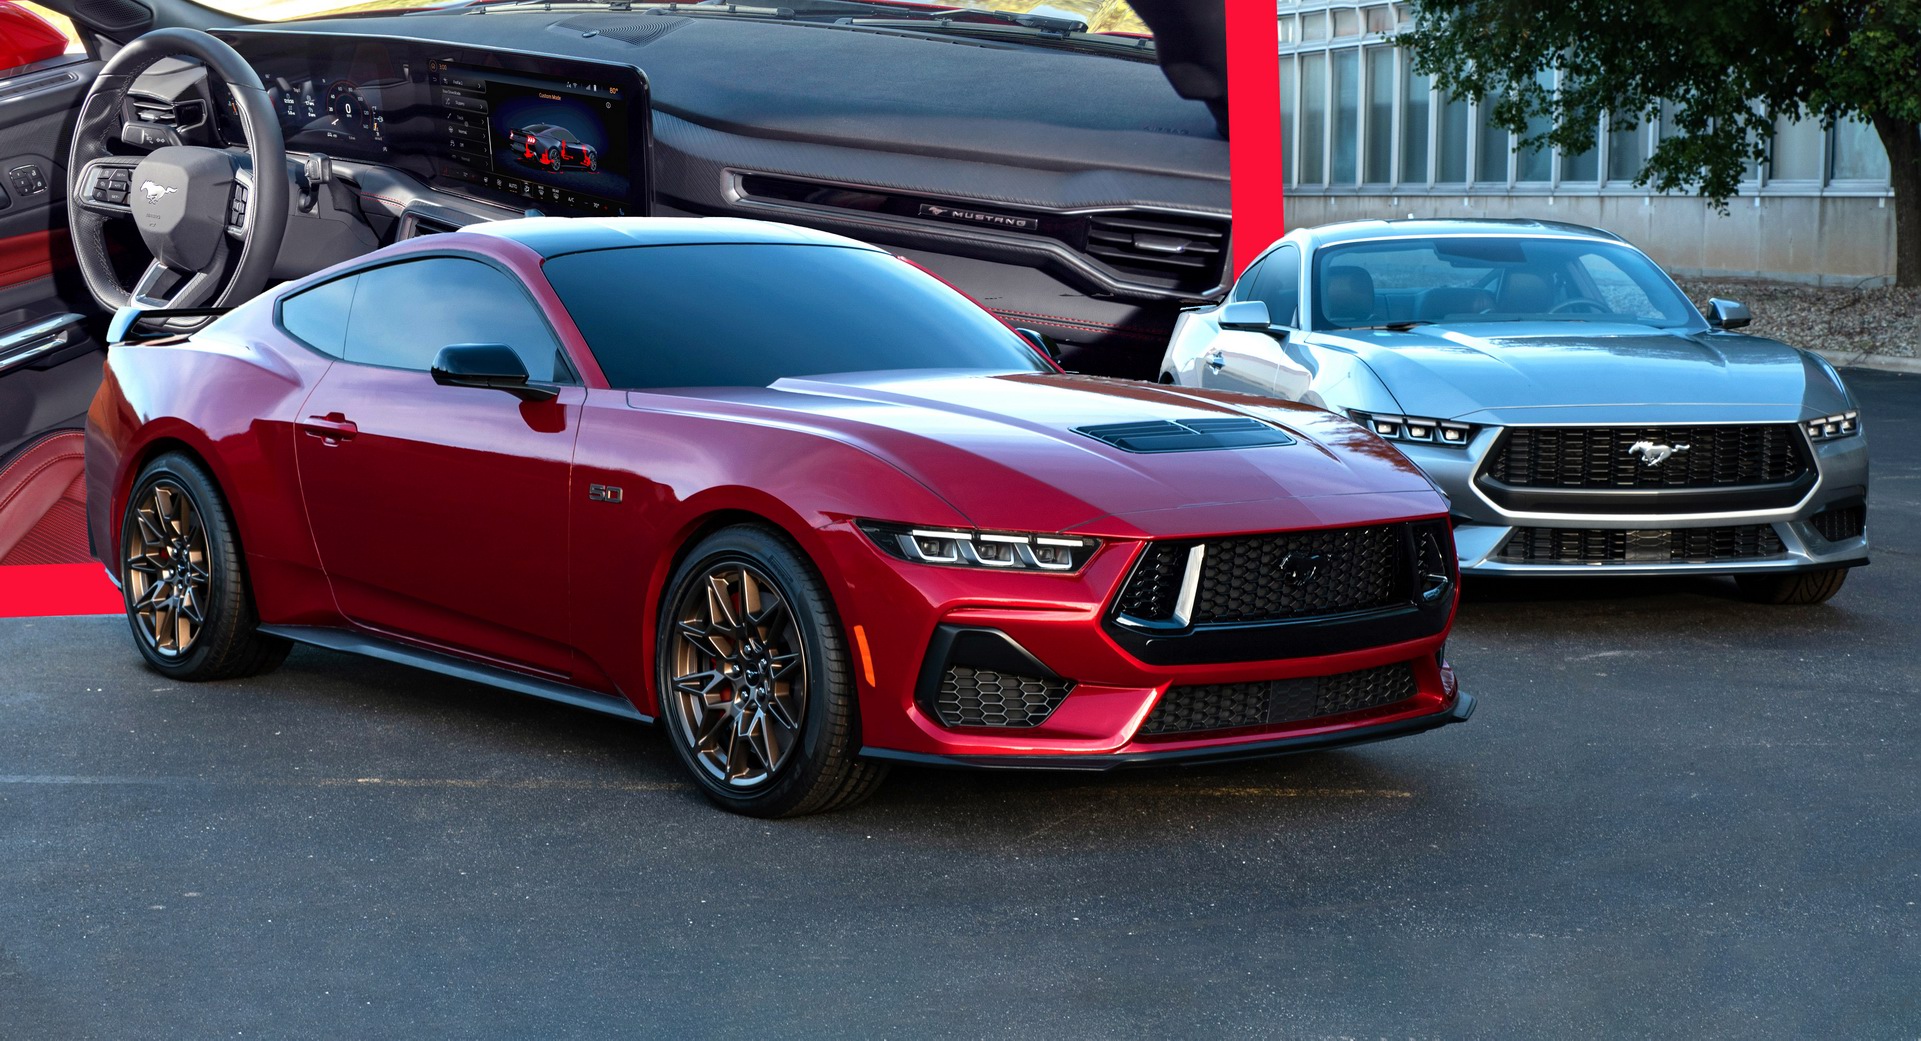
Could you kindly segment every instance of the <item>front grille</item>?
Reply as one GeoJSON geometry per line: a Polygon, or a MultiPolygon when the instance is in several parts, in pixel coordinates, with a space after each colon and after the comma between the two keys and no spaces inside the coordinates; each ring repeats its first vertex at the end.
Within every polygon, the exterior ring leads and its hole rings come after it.
{"type": "MultiPolygon", "coordinates": [[[[1197,625],[1278,620],[1381,608],[1408,599],[1408,543],[1402,523],[1361,527],[1266,534],[1207,540],[1189,623],[1197,625]]],[[[1192,542],[1152,543],[1123,588],[1118,611],[1134,621],[1172,621],[1192,542]]]]}
{"type": "Polygon", "coordinates": [[[1842,541],[1860,537],[1865,531],[1865,504],[1856,504],[1828,509],[1810,518],[1810,523],[1823,538],[1829,541],[1842,541]]]}
{"type": "Polygon", "coordinates": [[[1763,424],[1628,427],[1514,427],[1506,430],[1484,473],[1494,481],[1511,487],[1604,490],[1739,487],[1792,482],[1808,470],[1802,435],[1793,424],[1763,424]]]}
{"type": "Polygon", "coordinates": [[[1280,724],[1383,707],[1414,697],[1417,689],[1412,667],[1406,662],[1377,668],[1314,678],[1172,687],[1161,698],[1139,732],[1144,735],[1167,735],[1280,724]]]}
{"type": "Polygon", "coordinates": [[[1073,686],[1072,681],[1019,675],[962,665],[949,664],[943,674],[935,705],[938,718],[945,726],[1009,727],[1034,727],[1044,722],[1061,703],[1073,686]]]}
{"type": "Polygon", "coordinates": [[[1497,558],[1504,562],[1529,564],[1696,563],[1765,558],[1783,554],[1786,548],[1771,525],[1635,530],[1528,527],[1518,528],[1503,546],[1497,558]]]}

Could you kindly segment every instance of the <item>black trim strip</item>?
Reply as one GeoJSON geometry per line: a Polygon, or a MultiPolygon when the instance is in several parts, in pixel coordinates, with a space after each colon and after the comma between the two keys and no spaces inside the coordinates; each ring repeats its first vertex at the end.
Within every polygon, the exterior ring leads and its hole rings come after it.
{"type": "Polygon", "coordinates": [[[643,723],[652,723],[654,718],[640,712],[624,698],[543,679],[350,630],[315,626],[261,626],[258,631],[308,645],[392,662],[643,723]]]}
{"type": "Polygon", "coordinates": [[[975,755],[949,756],[864,747],[863,757],[927,766],[958,768],[1103,771],[1126,767],[1212,763],[1262,758],[1348,746],[1412,735],[1469,719],[1477,702],[1472,695],[1460,693],[1451,707],[1440,712],[1404,720],[1324,734],[1305,735],[1217,747],[1121,754],[1051,755],[975,755]]]}

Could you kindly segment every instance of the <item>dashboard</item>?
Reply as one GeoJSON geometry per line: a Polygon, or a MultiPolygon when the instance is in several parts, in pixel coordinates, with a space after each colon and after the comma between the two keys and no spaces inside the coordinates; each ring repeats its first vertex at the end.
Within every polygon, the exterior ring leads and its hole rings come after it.
{"type": "MultiPolygon", "coordinates": [[[[1227,286],[1231,234],[1227,145],[1207,104],[1179,97],[1157,64],[899,27],[859,27],[840,12],[815,16],[777,8],[614,3],[490,4],[211,30],[244,55],[272,94],[294,162],[325,152],[340,190],[337,207],[294,212],[302,242],[333,235],[337,248],[287,252],[286,278],[364,245],[326,218],[364,221],[376,243],[523,214],[729,216],[785,222],[863,239],[914,260],[948,280],[1012,324],[1042,331],[1058,342],[1073,369],[1152,377],[1180,307],[1218,298],[1227,286]]],[[[141,75],[127,119],[173,127],[186,144],[239,143],[228,101],[198,66],[170,62],[141,75]]]]}
{"type": "MultiPolygon", "coordinates": [[[[261,74],[289,150],[389,166],[418,178],[434,189],[488,202],[567,216],[644,216],[652,210],[648,85],[643,72],[631,65],[394,38],[277,32],[219,31],[261,74]]],[[[244,144],[236,107],[223,85],[211,87],[214,131],[222,145],[244,144]]]]}

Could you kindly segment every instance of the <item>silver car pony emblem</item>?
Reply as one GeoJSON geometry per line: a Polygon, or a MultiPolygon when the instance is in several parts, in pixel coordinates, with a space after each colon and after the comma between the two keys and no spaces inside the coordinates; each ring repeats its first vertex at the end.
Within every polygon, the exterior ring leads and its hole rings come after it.
{"type": "Polygon", "coordinates": [[[1656,443],[1650,440],[1642,440],[1631,445],[1627,451],[1628,456],[1639,456],[1647,467],[1659,466],[1671,457],[1688,451],[1692,445],[1686,444],[1669,445],[1656,443]]]}
{"type": "Polygon", "coordinates": [[[166,195],[172,194],[178,191],[176,187],[162,185],[150,180],[145,180],[140,187],[148,202],[157,202],[166,195]]]}

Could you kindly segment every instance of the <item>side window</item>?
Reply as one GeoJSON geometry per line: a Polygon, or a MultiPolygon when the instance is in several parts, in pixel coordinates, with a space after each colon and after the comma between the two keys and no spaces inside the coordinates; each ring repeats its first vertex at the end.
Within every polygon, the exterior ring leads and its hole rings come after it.
{"type": "Polygon", "coordinates": [[[531,299],[514,278],[484,262],[456,257],[434,257],[369,269],[359,274],[345,336],[344,360],[365,364],[426,371],[441,348],[456,343],[497,343],[507,345],[519,354],[534,382],[574,382],[553,334],[531,299]]]}
{"type": "Polygon", "coordinates": [[[1300,250],[1292,244],[1281,247],[1270,254],[1263,266],[1265,270],[1262,281],[1257,290],[1268,307],[1271,320],[1278,325],[1290,328],[1299,328],[1299,288],[1301,267],[1300,250]]]}
{"type": "Polygon", "coordinates": [[[280,323],[285,330],[311,347],[336,358],[343,357],[348,320],[359,275],[351,275],[330,281],[287,298],[280,305],[280,323]]]}

